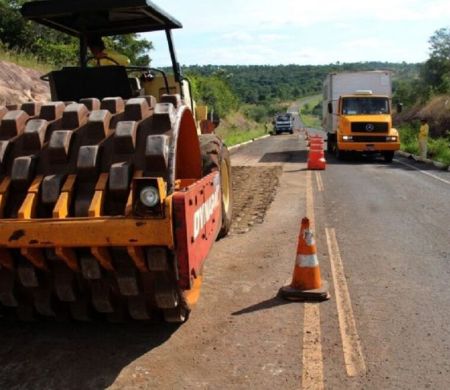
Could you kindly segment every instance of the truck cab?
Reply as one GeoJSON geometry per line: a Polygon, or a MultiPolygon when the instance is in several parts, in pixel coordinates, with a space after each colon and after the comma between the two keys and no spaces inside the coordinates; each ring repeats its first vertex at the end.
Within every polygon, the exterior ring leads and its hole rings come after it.
{"type": "Polygon", "coordinates": [[[335,150],[339,158],[344,153],[350,151],[362,152],[367,153],[380,152],[387,161],[391,162],[395,151],[400,149],[400,145],[399,136],[397,130],[392,127],[391,104],[389,96],[375,95],[370,91],[357,91],[351,95],[340,96],[338,103],[338,114],[335,150]]]}
{"type": "Polygon", "coordinates": [[[292,113],[288,112],[287,113],[277,114],[274,119],[274,131],[277,135],[286,132],[293,134],[294,117],[293,117],[292,113]]]}
{"type": "MultiPolygon", "coordinates": [[[[381,154],[387,162],[391,162],[395,151],[400,149],[399,135],[392,123],[392,76],[390,71],[379,70],[375,71],[367,71],[332,73],[328,75],[324,82],[323,95],[323,126],[327,133],[327,152],[334,153],[339,160],[350,152],[357,152],[365,154],[381,154]]],[[[397,112],[401,112],[401,104],[397,108],[397,112]]]]}

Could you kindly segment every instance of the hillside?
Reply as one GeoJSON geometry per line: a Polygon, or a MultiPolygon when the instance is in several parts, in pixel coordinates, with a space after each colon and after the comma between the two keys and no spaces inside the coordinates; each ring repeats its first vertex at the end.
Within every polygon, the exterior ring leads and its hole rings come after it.
{"type": "Polygon", "coordinates": [[[243,102],[252,104],[276,100],[281,101],[294,100],[300,97],[314,95],[322,91],[323,80],[329,72],[338,72],[368,70],[389,70],[394,73],[394,90],[399,80],[414,79],[419,73],[420,64],[374,62],[365,62],[363,63],[339,63],[327,65],[286,65],[272,66],[258,65],[244,66],[240,65],[230,66],[189,66],[182,68],[186,74],[196,74],[204,76],[219,76],[228,82],[232,90],[243,102]]]}
{"type": "Polygon", "coordinates": [[[13,104],[17,104],[31,100],[36,101],[40,101],[49,100],[49,91],[48,84],[40,79],[41,74],[37,71],[32,69],[19,66],[10,62],[0,61],[0,105],[13,104]]]}

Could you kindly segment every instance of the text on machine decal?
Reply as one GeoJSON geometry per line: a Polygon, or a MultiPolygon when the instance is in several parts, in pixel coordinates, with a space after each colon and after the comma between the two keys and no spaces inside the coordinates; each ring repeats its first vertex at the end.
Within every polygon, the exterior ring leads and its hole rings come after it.
{"type": "Polygon", "coordinates": [[[217,185],[213,194],[203,203],[199,209],[195,211],[194,216],[194,239],[197,238],[200,232],[205,226],[211,217],[214,211],[219,204],[220,198],[220,186],[217,185]]]}

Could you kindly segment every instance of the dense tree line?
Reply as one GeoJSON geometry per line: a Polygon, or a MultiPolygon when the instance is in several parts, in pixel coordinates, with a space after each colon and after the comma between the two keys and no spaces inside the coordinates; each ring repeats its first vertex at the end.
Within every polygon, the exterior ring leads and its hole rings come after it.
{"type": "Polygon", "coordinates": [[[288,65],[270,66],[262,65],[240,66],[217,66],[213,65],[199,66],[189,66],[185,68],[186,71],[203,76],[219,75],[227,80],[231,88],[243,103],[260,104],[266,102],[294,100],[300,97],[321,93],[324,79],[328,73],[333,72],[353,71],[383,69],[393,71],[395,82],[417,77],[420,68],[419,64],[372,62],[364,63],[339,63],[327,65],[288,65]]]}

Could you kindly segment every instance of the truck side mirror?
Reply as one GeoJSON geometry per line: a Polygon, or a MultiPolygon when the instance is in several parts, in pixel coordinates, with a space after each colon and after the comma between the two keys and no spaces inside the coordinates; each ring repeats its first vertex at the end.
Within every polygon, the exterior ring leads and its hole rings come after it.
{"type": "Polygon", "coordinates": [[[333,103],[329,102],[327,108],[328,106],[328,113],[331,114],[333,113],[333,109],[332,104],[333,103]]]}
{"type": "Polygon", "coordinates": [[[397,113],[401,113],[403,109],[403,105],[402,103],[398,103],[397,106],[397,113]]]}

